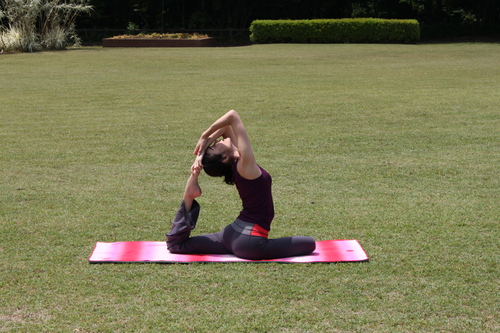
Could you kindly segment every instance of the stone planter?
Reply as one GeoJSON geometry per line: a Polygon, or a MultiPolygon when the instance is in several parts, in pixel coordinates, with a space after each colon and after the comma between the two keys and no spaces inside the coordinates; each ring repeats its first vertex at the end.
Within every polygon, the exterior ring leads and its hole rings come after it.
{"type": "Polygon", "coordinates": [[[120,39],[106,38],[102,40],[102,46],[105,47],[211,47],[216,46],[216,39],[213,37],[207,37],[209,38],[195,39],[179,39],[157,38],[126,38],[120,39]]]}

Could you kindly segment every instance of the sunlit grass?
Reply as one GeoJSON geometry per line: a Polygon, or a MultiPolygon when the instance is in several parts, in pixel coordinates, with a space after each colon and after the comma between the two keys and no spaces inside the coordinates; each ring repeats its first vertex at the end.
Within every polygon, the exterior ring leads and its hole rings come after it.
{"type": "MultiPolygon", "coordinates": [[[[248,47],[188,49],[116,49],[86,48],[67,51],[0,56],[2,91],[0,114],[0,261],[0,330],[15,332],[138,332],[142,331],[243,332],[431,332],[498,332],[499,215],[500,120],[498,106],[500,98],[498,44],[450,44],[446,45],[257,45],[248,47]],[[358,239],[372,260],[368,263],[332,265],[228,264],[158,265],[91,265],[86,262],[96,241],[163,240],[182,195],[195,144],[201,132],[220,115],[232,108],[238,110],[248,128],[259,163],[273,175],[276,214],[271,237],[299,234],[322,239],[358,239]]],[[[202,216],[195,233],[214,232],[233,220],[241,207],[234,188],[202,175],[202,216]]]]}

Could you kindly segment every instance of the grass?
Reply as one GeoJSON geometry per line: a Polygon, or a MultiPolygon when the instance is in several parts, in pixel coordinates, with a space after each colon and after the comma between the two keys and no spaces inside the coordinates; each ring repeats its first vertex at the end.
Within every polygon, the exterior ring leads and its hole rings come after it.
{"type": "MultiPolygon", "coordinates": [[[[85,48],[59,52],[1,55],[2,91],[0,114],[0,330],[7,332],[495,332],[500,331],[499,273],[500,162],[499,71],[499,44],[369,45],[260,45],[232,48],[172,49],[117,49],[85,48]],[[91,265],[86,262],[96,241],[163,240],[180,200],[199,134],[216,118],[232,107],[240,112],[252,139],[258,162],[273,174],[276,215],[271,236],[308,235],[319,239],[358,239],[370,257],[370,263],[348,264],[293,264],[91,265]]],[[[216,232],[234,219],[240,207],[234,188],[203,175],[202,215],[196,233],[216,232]]]]}

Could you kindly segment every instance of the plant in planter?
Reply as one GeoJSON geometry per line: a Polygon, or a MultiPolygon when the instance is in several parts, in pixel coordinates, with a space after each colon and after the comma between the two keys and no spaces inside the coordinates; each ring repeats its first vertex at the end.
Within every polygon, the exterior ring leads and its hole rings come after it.
{"type": "Polygon", "coordinates": [[[193,33],[195,34],[181,33],[153,33],[149,34],[143,33],[136,35],[121,35],[103,39],[102,43],[103,47],[198,47],[215,46],[215,38],[203,34],[193,33]]]}
{"type": "Polygon", "coordinates": [[[198,39],[209,38],[209,36],[205,34],[201,34],[195,33],[191,34],[187,33],[152,33],[148,34],[144,33],[141,33],[136,35],[130,35],[128,34],[111,37],[111,39],[129,39],[138,38],[161,39],[198,39]]]}

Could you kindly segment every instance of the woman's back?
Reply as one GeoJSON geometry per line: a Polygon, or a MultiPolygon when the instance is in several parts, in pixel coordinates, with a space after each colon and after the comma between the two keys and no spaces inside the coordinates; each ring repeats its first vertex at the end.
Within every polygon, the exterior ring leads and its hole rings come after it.
{"type": "Polygon", "coordinates": [[[270,225],[274,217],[274,207],[272,195],[272,179],[269,173],[259,166],[261,174],[258,178],[251,180],[243,178],[237,171],[237,161],[233,166],[233,180],[238,190],[242,203],[243,209],[238,217],[240,220],[251,223],[255,223],[269,231],[270,229],[270,225]]]}

